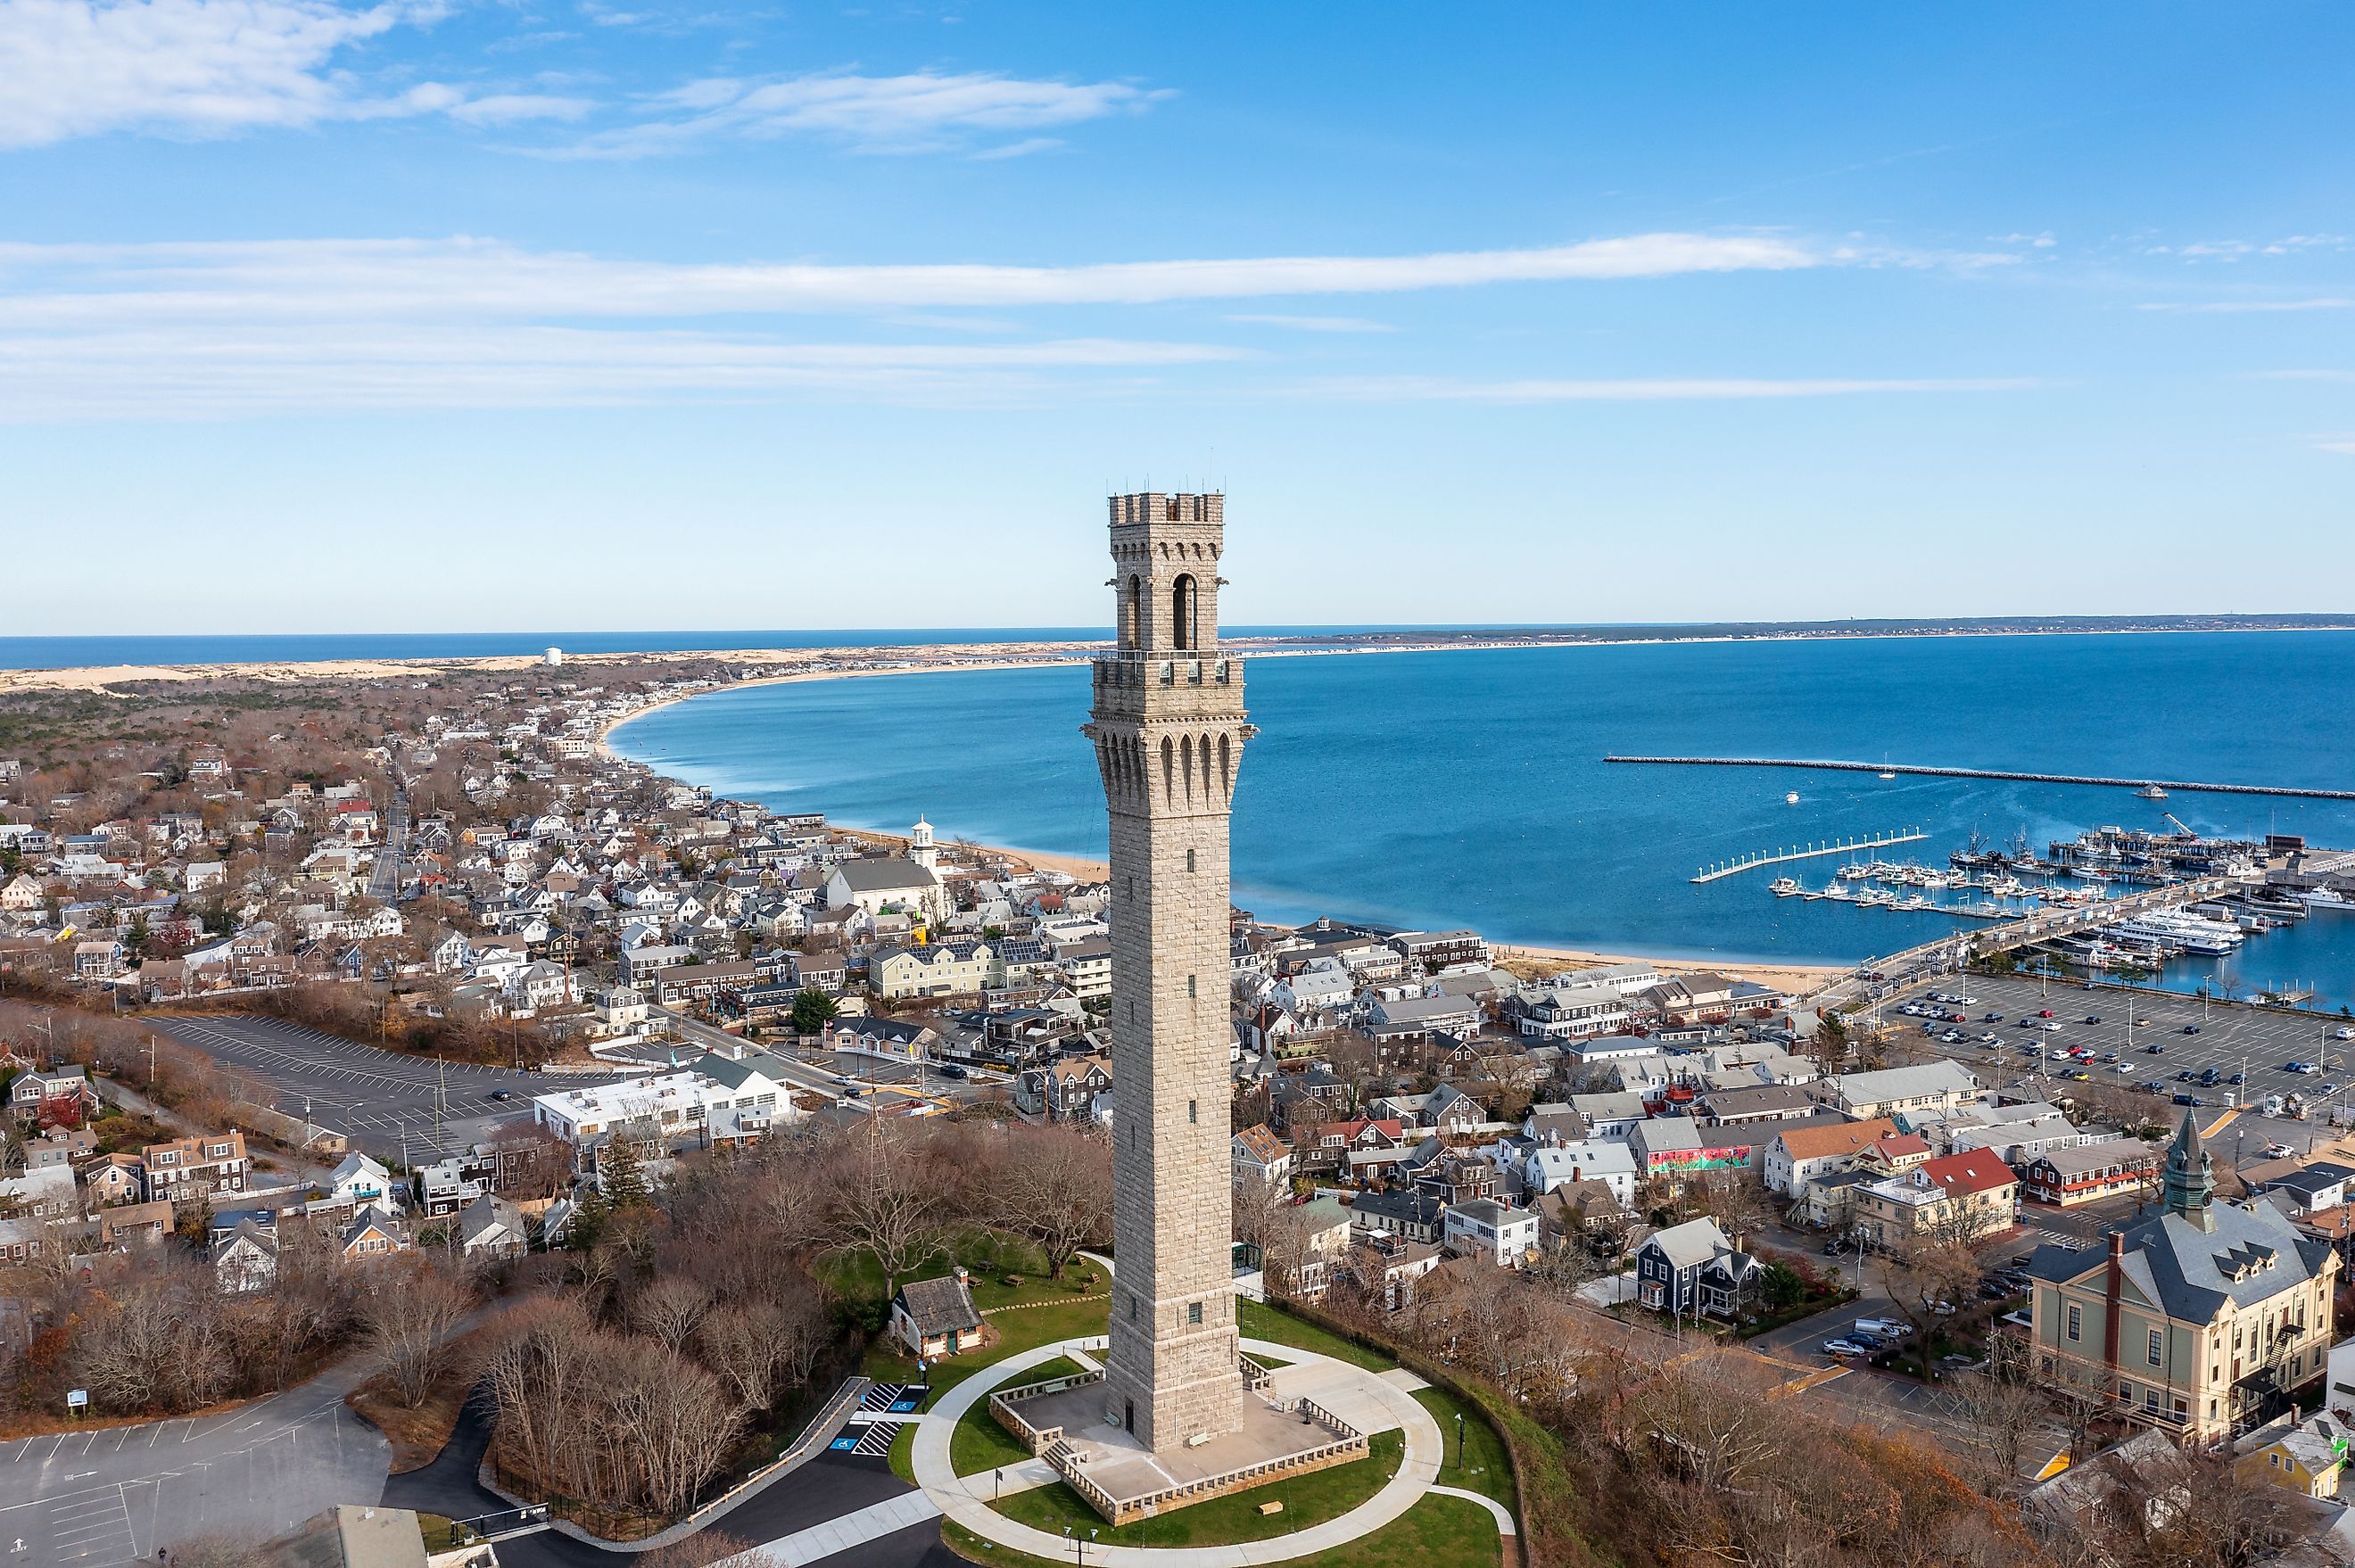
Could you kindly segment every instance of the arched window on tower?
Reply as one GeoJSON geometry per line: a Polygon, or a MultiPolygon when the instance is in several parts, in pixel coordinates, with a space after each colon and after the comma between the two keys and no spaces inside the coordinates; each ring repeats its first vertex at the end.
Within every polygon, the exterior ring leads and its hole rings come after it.
{"type": "Polygon", "coordinates": [[[1189,572],[1177,576],[1172,588],[1172,646],[1180,651],[1193,650],[1197,647],[1196,631],[1197,594],[1195,579],[1189,572]]]}
{"type": "Polygon", "coordinates": [[[1142,618],[1143,598],[1141,577],[1133,573],[1128,581],[1123,608],[1123,622],[1120,643],[1124,648],[1134,650],[1141,646],[1143,633],[1142,618]]]}

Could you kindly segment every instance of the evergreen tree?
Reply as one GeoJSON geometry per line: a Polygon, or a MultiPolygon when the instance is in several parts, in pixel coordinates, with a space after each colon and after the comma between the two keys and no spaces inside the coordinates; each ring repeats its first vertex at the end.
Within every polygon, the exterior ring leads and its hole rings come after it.
{"type": "Polygon", "coordinates": [[[634,1138],[618,1134],[599,1151],[599,1168],[603,1199],[610,1209],[616,1211],[648,1204],[651,1195],[634,1138]]]}
{"type": "Polygon", "coordinates": [[[822,991],[815,987],[807,987],[796,994],[789,1019],[795,1032],[801,1035],[820,1034],[837,1014],[837,1004],[822,991]]]}

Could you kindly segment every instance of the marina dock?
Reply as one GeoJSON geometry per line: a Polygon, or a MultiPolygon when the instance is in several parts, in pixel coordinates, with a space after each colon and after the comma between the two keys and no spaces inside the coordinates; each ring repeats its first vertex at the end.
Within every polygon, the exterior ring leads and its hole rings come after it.
{"type": "Polygon", "coordinates": [[[1923,840],[1930,837],[1923,831],[1910,828],[1891,834],[1763,853],[1705,868],[1690,880],[1697,885],[1771,865],[1881,848],[1923,840]]]}
{"type": "Polygon", "coordinates": [[[2156,787],[2166,791],[2355,801],[2355,791],[2294,786],[2206,783],[2162,779],[2111,777],[2017,771],[1842,761],[1727,757],[1609,755],[1605,763],[1656,765],[1782,768],[2107,786],[2132,789],[2156,787]]]}

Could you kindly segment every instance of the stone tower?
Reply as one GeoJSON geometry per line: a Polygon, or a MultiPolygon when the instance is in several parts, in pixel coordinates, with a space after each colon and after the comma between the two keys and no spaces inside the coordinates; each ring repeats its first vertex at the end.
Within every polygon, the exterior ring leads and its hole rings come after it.
{"type": "Polygon", "coordinates": [[[1243,1398],[1231,1255],[1229,927],[1229,821],[1233,782],[1248,737],[1240,662],[1219,654],[1217,613],[1223,496],[1146,493],[1110,496],[1110,539],[1118,610],[1117,650],[1094,663],[1092,720],[1083,731],[1094,742],[1110,814],[1115,1268],[1106,1369],[1107,1414],[1151,1448],[1167,1451],[1240,1426],[1243,1398]]]}

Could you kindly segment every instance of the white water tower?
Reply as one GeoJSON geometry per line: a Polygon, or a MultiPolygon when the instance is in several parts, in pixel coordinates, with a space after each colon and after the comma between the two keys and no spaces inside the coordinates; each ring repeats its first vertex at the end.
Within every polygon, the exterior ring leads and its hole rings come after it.
{"type": "Polygon", "coordinates": [[[562,649],[552,646],[546,649],[543,657],[545,666],[551,668],[560,667],[563,659],[562,649]]]}

